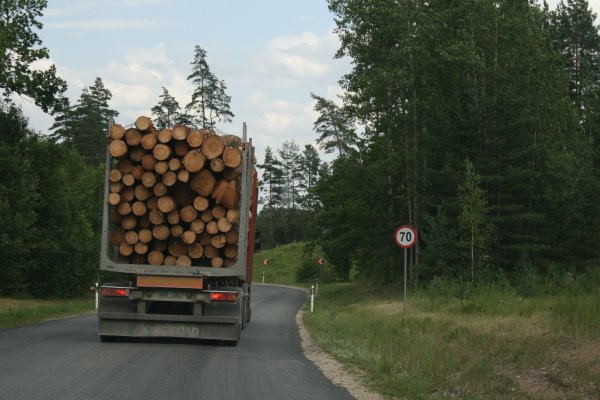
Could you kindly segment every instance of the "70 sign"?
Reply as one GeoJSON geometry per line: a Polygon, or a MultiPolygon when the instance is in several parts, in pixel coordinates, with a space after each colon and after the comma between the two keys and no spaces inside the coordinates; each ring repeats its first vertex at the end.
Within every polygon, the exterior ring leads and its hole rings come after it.
{"type": "Polygon", "coordinates": [[[394,234],[394,239],[396,243],[400,247],[406,249],[412,247],[416,243],[417,239],[417,233],[415,229],[411,226],[407,225],[404,225],[397,228],[394,234]]]}

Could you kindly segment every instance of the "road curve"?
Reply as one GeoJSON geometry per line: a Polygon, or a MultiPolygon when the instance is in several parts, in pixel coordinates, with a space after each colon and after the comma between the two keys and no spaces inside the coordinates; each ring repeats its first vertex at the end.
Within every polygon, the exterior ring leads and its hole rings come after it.
{"type": "Polygon", "coordinates": [[[271,286],[253,285],[252,321],[243,332],[238,346],[231,347],[212,342],[169,340],[140,340],[101,344],[97,335],[97,316],[91,315],[52,321],[0,331],[0,399],[19,400],[142,399],[146,400],[195,399],[353,399],[348,392],[327,380],[318,369],[303,356],[294,316],[306,299],[306,294],[298,290],[271,286]]]}

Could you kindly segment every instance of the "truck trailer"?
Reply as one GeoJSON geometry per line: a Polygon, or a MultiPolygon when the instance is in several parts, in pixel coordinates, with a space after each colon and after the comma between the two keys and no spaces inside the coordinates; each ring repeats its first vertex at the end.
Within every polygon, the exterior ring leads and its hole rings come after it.
{"type": "Polygon", "coordinates": [[[168,132],[154,128],[148,118],[140,117],[134,127],[126,129],[110,121],[108,131],[101,240],[100,269],[116,280],[99,285],[98,319],[100,339],[104,342],[122,338],[139,338],[160,337],[217,340],[236,345],[251,316],[252,272],[253,254],[255,250],[255,223],[258,191],[252,140],[247,138],[246,123],[243,124],[243,137],[232,141],[230,135],[222,137],[207,129],[196,130],[179,124],[168,132]],[[215,135],[236,156],[238,150],[241,161],[237,167],[223,166],[222,160],[207,150],[208,156],[203,156],[202,137],[207,145],[209,136],[215,142],[215,135]],[[223,213],[223,203],[227,203],[227,209],[234,212],[230,222],[221,214],[211,218],[211,214],[223,213]],[[130,149],[131,157],[124,163],[121,150],[112,150],[120,146],[130,149]],[[173,209],[159,209],[156,205],[168,203],[166,196],[174,199],[173,209]],[[236,194],[227,201],[220,197],[226,186],[236,194]],[[170,192],[175,188],[185,194],[182,201],[170,192]],[[173,172],[178,177],[175,182],[166,180],[166,176],[173,177],[173,172]],[[207,177],[214,183],[207,188],[205,182],[207,177]],[[188,133],[196,138],[185,143],[188,133]],[[159,151],[155,150],[159,143],[166,146],[159,151]],[[213,227],[212,236],[206,232],[209,227],[213,227]],[[216,189],[222,181],[223,190],[216,189]],[[203,165],[198,170],[198,158],[203,165]],[[229,236],[238,238],[230,242],[229,236]],[[227,256],[222,256],[225,247],[227,256]]]}

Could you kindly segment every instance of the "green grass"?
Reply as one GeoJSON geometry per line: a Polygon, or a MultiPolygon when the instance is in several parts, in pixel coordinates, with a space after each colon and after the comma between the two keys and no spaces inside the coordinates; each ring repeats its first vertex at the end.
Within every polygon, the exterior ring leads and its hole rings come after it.
{"type": "MultiPolygon", "coordinates": [[[[301,265],[303,260],[303,243],[295,243],[277,247],[272,249],[264,250],[254,255],[253,270],[253,282],[258,283],[263,283],[263,273],[265,283],[290,285],[298,285],[296,278],[296,272],[301,265]],[[264,258],[268,260],[269,265],[265,266],[263,263],[264,258]]],[[[307,286],[305,284],[300,286],[307,286]]]]}
{"type": "Polygon", "coordinates": [[[82,314],[94,310],[94,302],[93,298],[87,298],[68,300],[61,299],[55,300],[12,299],[8,298],[0,298],[0,329],[38,322],[45,320],[50,319],[82,314]]]}

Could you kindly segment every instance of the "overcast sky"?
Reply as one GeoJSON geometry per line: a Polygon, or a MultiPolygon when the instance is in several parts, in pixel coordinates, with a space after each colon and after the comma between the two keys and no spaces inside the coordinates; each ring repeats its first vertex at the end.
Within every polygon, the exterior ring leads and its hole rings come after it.
{"type": "MultiPolygon", "coordinates": [[[[185,78],[190,74],[195,44],[206,50],[209,66],[217,77],[225,81],[235,117],[232,123],[217,125],[228,133],[241,135],[242,122],[247,122],[249,134],[253,139],[260,163],[266,146],[278,149],[284,140],[293,139],[301,146],[315,141],[316,135],[311,128],[316,117],[310,92],[334,99],[340,92],[338,79],[351,68],[349,61],[333,59],[340,42],[332,32],[334,22],[325,0],[194,0],[50,0],[41,21],[44,26],[39,35],[50,52],[50,63],[56,64],[60,76],[67,81],[72,105],[76,102],[83,88],[92,85],[96,77],[100,77],[113,96],[110,106],[120,113],[117,122],[126,125],[132,124],[139,115],[150,115],[150,108],[157,104],[163,85],[184,107],[190,99],[192,87],[185,78]]],[[[25,100],[22,106],[34,129],[45,134],[54,120],[25,100]]],[[[593,10],[600,9],[600,0],[590,0],[593,10]]],[[[552,9],[558,0],[549,0],[552,9]]]]}

